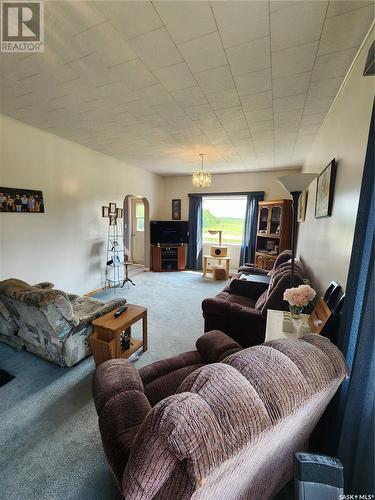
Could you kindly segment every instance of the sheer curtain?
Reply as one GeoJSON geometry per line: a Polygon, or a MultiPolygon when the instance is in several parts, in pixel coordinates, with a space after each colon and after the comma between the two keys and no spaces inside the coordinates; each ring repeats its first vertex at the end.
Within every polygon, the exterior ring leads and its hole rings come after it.
{"type": "Polygon", "coordinates": [[[243,265],[245,262],[250,263],[254,263],[257,226],[258,208],[258,202],[264,200],[264,192],[257,192],[255,193],[248,193],[247,198],[246,215],[245,217],[243,239],[240,255],[240,265],[243,265]]]}
{"type": "Polygon", "coordinates": [[[202,232],[202,220],[203,216],[202,203],[202,195],[196,195],[190,196],[189,194],[189,241],[187,257],[187,268],[193,270],[198,270],[202,269],[202,241],[203,237],[202,232]]]}

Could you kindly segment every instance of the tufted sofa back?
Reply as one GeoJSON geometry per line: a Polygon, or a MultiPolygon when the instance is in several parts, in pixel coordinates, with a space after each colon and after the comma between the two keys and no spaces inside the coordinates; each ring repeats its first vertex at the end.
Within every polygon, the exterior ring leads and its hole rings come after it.
{"type": "Polygon", "coordinates": [[[248,499],[257,500],[269,498],[293,476],[293,453],[304,448],[309,436],[330,400],[347,374],[347,368],[341,352],[325,338],[310,334],[298,340],[277,340],[234,353],[221,362],[205,366],[195,371],[185,379],[175,395],[168,397],[153,407],[144,420],[132,445],[128,462],[123,475],[122,490],[124,497],[129,500],[158,499],[248,499]]]}

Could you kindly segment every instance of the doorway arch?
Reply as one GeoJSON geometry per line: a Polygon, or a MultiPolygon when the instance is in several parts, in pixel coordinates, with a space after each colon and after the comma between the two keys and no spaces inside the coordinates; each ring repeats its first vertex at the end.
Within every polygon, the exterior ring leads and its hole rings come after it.
{"type": "Polygon", "coordinates": [[[123,235],[124,253],[127,257],[130,253],[130,249],[131,241],[129,227],[130,229],[130,211],[129,209],[131,200],[134,199],[142,200],[144,205],[144,264],[145,270],[150,270],[150,214],[149,201],[144,197],[129,194],[125,196],[123,203],[123,211],[124,215],[123,220],[123,235]]]}

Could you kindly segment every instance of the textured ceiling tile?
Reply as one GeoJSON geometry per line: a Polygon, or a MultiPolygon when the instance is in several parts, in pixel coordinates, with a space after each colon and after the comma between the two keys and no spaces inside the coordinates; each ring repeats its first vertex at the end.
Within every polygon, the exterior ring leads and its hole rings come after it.
{"type": "Polygon", "coordinates": [[[374,4],[370,6],[355,10],[338,16],[332,17],[326,20],[323,31],[318,53],[319,56],[359,46],[363,40],[374,19],[374,4]]]}
{"type": "Polygon", "coordinates": [[[244,117],[243,111],[241,106],[234,106],[236,107],[231,107],[218,110],[216,110],[216,114],[220,120],[234,120],[243,119],[244,117]]]}
{"type": "Polygon", "coordinates": [[[315,99],[327,97],[335,97],[340,87],[342,82],[342,78],[332,78],[320,81],[312,82],[309,89],[308,96],[309,99],[315,99]]]}
{"type": "Polygon", "coordinates": [[[270,39],[267,35],[267,37],[233,47],[227,49],[226,52],[233,75],[239,75],[254,71],[265,69],[271,66],[270,39]]]}
{"type": "Polygon", "coordinates": [[[325,113],[315,113],[317,114],[303,115],[301,122],[301,126],[310,125],[320,124],[323,120],[325,116],[325,113]]]}
{"type": "Polygon", "coordinates": [[[311,77],[311,72],[306,72],[296,75],[290,76],[274,79],[272,83],[273,89],[273,97],[276,98],[291,96],[296,95],[307,92],[308,90],[311,77]]]}
{"type": "Polygon", "coordinates": [[[210,105],[208,104],[203,104],[205,105],[200,105],[184,108],[185,113],[192,119],[194,120],[208,118],[215,118],[215,115],[210,105]]]}
{"type": "Polygon", "coordinates": [[[193,73],[197,73],[201,71],[225,65],[227,61],[218,32],[215,32],[178,45],[179,50],[193,73]]]}
{"type": "Polygon", "coordinates": [[[223,41],[225,47],[229,47],[269,35],[269,13],[268,2],[255,0],[250,2],[233,1],[227,2],[213,2],[212,5],[214,13],[223,41]]]}
{"type": "Polygon", "coordinates": [[[79,44],[91,53],[95,53],[107,67],[113,65],[125,62],[136,58],[137,56],[128,43],[123,40],[120,35],[109,22],[104,22],[90,29],[78,34],[74,38],[79,44]]]}
{"type": "Polygon", "coordinates": [[[170,92],[173,97],[179,104],[183,108],[197,105],[206,104],[207,100],[205,96],[202,92],[199,86],[174,91],[170,92]]]}
{"type": "Polygon", "coordinates": [[[330,17],[340,15],[350,11],[370,5],[373,5],[373,2],[369,1],[353,0],[344,0],[346,1],[338,0],[330,0],[329,6],[327,14],[327,18],[330,17]]]}
{"type": "Polygon", "coordinates": [[[330,54],[318,56],[313,70],[311,81],[313,82],[330,78],[341,77],[345,76],[357,51],[357,47],[330,54]]]}
{"type": "Polygon", "coordinates": [[[271,89],[271,72],[270,68],[263,70],[235,77],[236,84],[238,92],[241,97],[251,94],[255,94],[263,91],[271,89]]]}
{"type": "Polygon", "coordinates": [[[236,89],[230,89],[226,90],[213,93],[208,93],[207,98],[211,105],[214,110],[219,109],[238,106],[240,105],[240,101],[236,89]]]}
{"type": "Polygon", "coordinates": [[[252,135],[257,132],[270,131],[272,131],[274,126],[273,120],[267,120],[267,121],[251,123],[249,123],[249,128],[252,135]]]}
{"type": "Polygon", "coordinates": [[[125,40],[132,38],[156,29],[162,27],[162,22],[154,8],[150,2],[116,1],[106,1],[104,2],[98,1],[96,2],[91,2],[113,25],[125,40]]]}
{"type": "Polygon", "coordinates": [[[179,43],[194,39],[206,34],[216,31],[216,25],[209,2],[205,1],[181,1],[175,2],[155,1],[153,4],[175,42],[179,43]]]}
{"type": "Polygon", "coordinates": [[[165,87],[167,90],[172,91],[183,89],[195,86],[196,82],[194,78],[189,69],[185,63],[180,63],[153,71],[156,76],[165,87]]]}
{"type": "Polygon", "coordinates": [[[299,46],[281,50],[272,53],[272,75],[274,79],[286,76],[293,75],[312,70],[317,52],[318,42],[310,42],[299,46]]]}
{"type": "Polygon", "coordinates": [[[128,43],[133,50],[146,66],[152,70],[183,62],[183,60],[177,48],[164,27],[162,27],[129,40],[128,43]]]}
{"type": "Polygon", "coordinates": [[[271,27],[272,49],[273,51],[303,44],[307,42],[318,40],[320,37],[327,8],[328,1],[313,1],[295,2],[288,8],[271,13],[271,27]],[[293,29],[286,29],[289,25],[293,29]]]}
{"type": "Polygon", "coordinates": [[[314,114],[327,112],[329,109],[332,103],[332,98],[324,98],[320,99],[308,100],[304,109],[304,115],[314,114]]]}
{"type": "Polygon", "coordinates": [[[301,119],[303,110],[299,110],[282,112],[275,113],[274,118],[275,124],[281,124],[286,123],[295,122],[301,119]]]}
{"type": "Polygon", "coordinates": [[[186,116],[184,112],[178,104],[172,101],[172,102],[160,104],[153,107],[155,110],[157,112],[162,116],[166,118],[173,118],[181,116],[186,116]]]}
{"type": "Polygon", "coordinates": [[[226,90],[234,88],[234,82],[228,65],[227,65],[216,68],[207,70],[196,74],[195,76],[201,88],[204,93],[212,93],[226,90]]]}
{"type": "Polygon", "coordinates": [[[93,2],[81,2],[52,1],[48,2],[45,2],[45,15],[47,19],[47,24],[63,25],[64,29],[63,30],[66,36],[84,31],[106,20],[105,16],[99,11],[95,7],[93,2]]]}
{"type": "Polygon", "coordinates": [[[154,105],[166,103],[172,101],[173,99],[172,97],[161,84],[157,84],[145,88],[141,91],[145,98],[149,100],[154,105]]]}
{"type": "Polygon", "coordinates": [[[153,75],[141,60],[137,59],[128,62],[110,67],[107,73],[112,81],[122,81],[132,90],[141,89],[145,87],[157,84],[158,82],[153,75]]]}
{"type": "Polygon", "coordinates": [[[259,110],[253,111],[249,111],[245,113],[247,121],[250,123],[268,120],[272,120],[273,118],[273,111],[272,106],[271,108],[267,108],[259,110]]]}
{"type": "Polygon", "coordinates": [[[296,110],[304,108],[305,103],[307,95],[305,94],[296,95],[287,97],[277,98],[274,101],[274,108],[275,112],[279,112],[290,111],[296,110]]]}
{"type": "Polygon", "coordinates": [[[227,132],[236,131],[240,130],[247,129],[247,123],[245,119],[246,118],[241,118],[236,120],[228,119],[223,119],[222,122],[224,127],[227,132]]]}
{"type": "Polygon", "coordinates": [[[257,94],[254,94],[241,97],[241,101],[244,111],[255,111],[261,109],[268,108],[272,106],[272,91],[268,91],[264,92],[261,92],[257,94]]]}

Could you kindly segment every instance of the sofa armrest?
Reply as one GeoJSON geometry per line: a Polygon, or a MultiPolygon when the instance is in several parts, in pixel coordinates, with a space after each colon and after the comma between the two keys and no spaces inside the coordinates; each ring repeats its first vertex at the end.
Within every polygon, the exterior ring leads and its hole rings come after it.
{"type": "Polygon", "coordinates": [[[226,355],[242,349],[240,345],[224,333],[218,330],[213,330],[202,335],[196,342],[197,349],[203,358],[207,363],[215,363],[226,357],[226,355]]]}
{"type": "Polygon", "coordinates": [[[137,369],[129,361],[122,359],[113,359],[103,363],[97,368],[93,378],[93,396],[96,409],[99,416],[99,427],[105,454],[118,483],[121,489],[122,477],[129,455],[132,444],[140,426],[151,409],[151,406],[144,393],[143,385],[137,369]]]}
{"type": "Polygon", "coordinates": [[[258,267],[253,264],[249,264],[245,263],[245,264],[239,267],[238,269],[238,273],[243,273],[241,272],[247,273],[263,275],[267,275],[269,271],[270,270],[263,269],[258,267]]]}
{"type": "Polygon", "coordinates": [[[235,278],[230,283],[229,288],[231,293],[253,299],[258,299],[263,292],[268,289],[269,283],[261,281],[255,281],[257,280],[251,281],[243,280],[235,278]]]}

